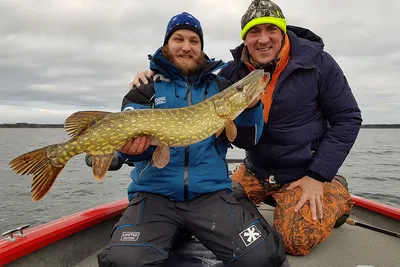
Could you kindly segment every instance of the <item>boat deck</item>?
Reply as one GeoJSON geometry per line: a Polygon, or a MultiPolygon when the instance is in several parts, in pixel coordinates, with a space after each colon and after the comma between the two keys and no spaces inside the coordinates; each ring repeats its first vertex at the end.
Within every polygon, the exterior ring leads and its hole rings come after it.
{"type": "MultiPolygon", "coordinates": [[[[298,257],[288,256],[289,262],[291,267],[308,267],[312,266],[321,267],[355,267],[360,266],[389,267],[400,267],[400,239],[362,228],[345,224],[341,227],[337,229],[333,229],[331,236],[324,242],[315,247],[309,255],[298,257]]],[[[380,215],[375,214],[364,210],[361,208],[354,207],[351,218],[364,222],[379,226],[393,231],[400,232],[400,223],[394,220],[380,219],[380,215]]],[[[97,251],[80,262],[74,265],[74,267],[97,267],[97,260],[96,256],[99,251],[97,251]]],[[[273,208],[264,204],[259,209],[268,222],[272,223],[273,208]]]]}

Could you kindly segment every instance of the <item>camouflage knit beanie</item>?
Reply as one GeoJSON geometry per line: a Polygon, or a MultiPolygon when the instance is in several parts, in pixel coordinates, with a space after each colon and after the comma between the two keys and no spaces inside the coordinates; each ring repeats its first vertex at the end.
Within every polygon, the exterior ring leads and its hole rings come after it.
{"type": "Polygon", "coordinates": [[[242,17],[241,24],[241,39],[244,40],[247,32],[253,27],[257,25],[264,24],[272,24],[276,26],[281,29],[284,34],[286,34],[286,20],[284,16],[282,11],[278,5],[271,1],[267,0],[253,0],[245,13],[242,17]]]}

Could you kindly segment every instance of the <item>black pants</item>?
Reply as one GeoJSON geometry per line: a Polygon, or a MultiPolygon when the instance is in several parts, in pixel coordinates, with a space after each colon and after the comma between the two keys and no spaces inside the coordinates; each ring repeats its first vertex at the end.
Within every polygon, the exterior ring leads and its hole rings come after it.
{"type": "Polygon", "coordinates": [[[158,195],[147,193],[139,193],[129,204],[118,223],[114,226],[109,246],[98,255],[99,267],[107,267],[116,266],[120,267],[159,266],[168,258],[177,236],[181,230],[186,230],[192,234],[208,249],[228,267],[240,267],[244,266],[255,267],[266,266],[270,267],[281,266],[284,260],[281,253],[282,247],[281,242],[262,218],[258,215],[247,210],[231,195],[224,191],[207,194],[187,202],[175,202],[158,195]]]}

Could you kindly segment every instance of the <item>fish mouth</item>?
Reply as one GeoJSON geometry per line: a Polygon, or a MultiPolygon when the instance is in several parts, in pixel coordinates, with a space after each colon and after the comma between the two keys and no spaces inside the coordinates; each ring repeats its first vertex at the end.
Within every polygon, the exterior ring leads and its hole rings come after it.
{"type": "Polygon", "coordinates": [[[261,92],[265,91],[266,86],[269,80],[269,76],[270,75],[266,76],[264,70],[260,69],[259,69],[252,71],[245,79],[244,84],[246,84],[246,80],[248,83],[249,81],[248,90],[244,90],[247,97],[250,101],[254,100],[261,92]]]}

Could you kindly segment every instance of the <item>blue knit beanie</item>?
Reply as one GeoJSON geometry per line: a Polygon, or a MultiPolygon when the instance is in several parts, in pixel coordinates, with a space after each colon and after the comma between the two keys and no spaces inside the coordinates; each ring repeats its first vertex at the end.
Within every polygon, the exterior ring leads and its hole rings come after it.
{"type": "Polygon", "coordinates": [[[183,12],[183,13],[173,16],[170,20],[167,26],[166,32],[164,40],[164,46],[168,41],[170,37],[176,30],[183,29],[188,29],[193,31],[199,35],[201,42],[201,49],[203,50],[204,45],[203,38],[203,34],[200,22],[195,17],[190,14],[186,12],[183,12]]]}

